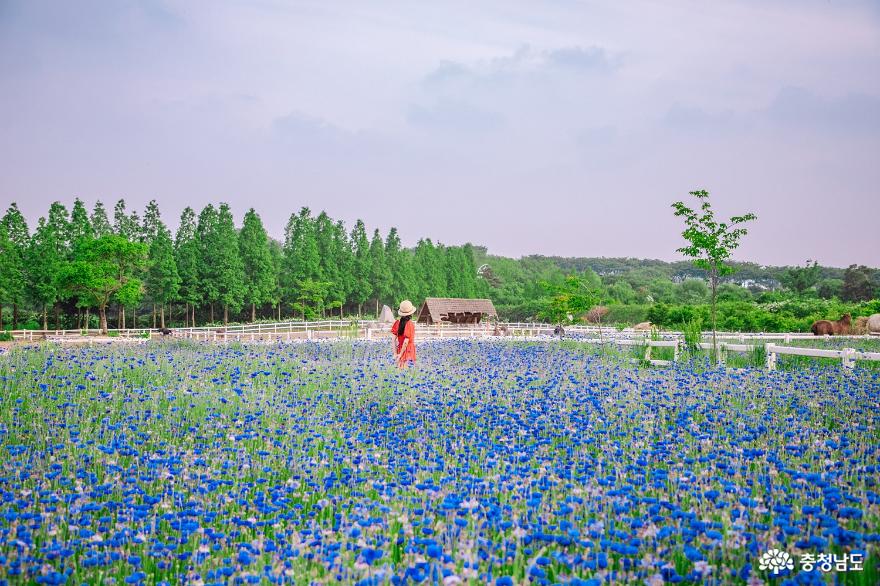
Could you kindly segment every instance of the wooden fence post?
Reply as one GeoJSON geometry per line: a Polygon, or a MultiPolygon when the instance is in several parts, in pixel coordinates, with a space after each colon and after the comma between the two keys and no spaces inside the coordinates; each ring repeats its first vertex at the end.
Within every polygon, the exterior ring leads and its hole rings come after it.
{"type": "Polygon", "coordinates": [[[852,348],[844,348],[841,356],[842,360],[842,366],[845,368],[850,369],[854,368],[855,364],[856,356],[856,350],[852,348]]]}
{"type": "Polygon", "coordinates": [[[770,372],[776,370],[777,356],[775,350],[775,345],[767,343],[765,347],[767,356],[767,367],[770,372]]]}

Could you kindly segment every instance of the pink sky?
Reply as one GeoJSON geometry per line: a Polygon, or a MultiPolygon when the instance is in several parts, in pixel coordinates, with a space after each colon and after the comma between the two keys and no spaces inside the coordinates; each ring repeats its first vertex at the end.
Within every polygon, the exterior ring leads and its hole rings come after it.
{"type": "Polygon", "coordinates": [[[808,257],[829,265],[880,264],[880,164],[880,11],[877,2],[832,0],[622,2],[516,1],[426,3],[396,2],[54,2],[0,1],[0,206],[16,200],[32,222],[55,200],[113,203],[122,196],[137,210],[155,197],[172,227],[182,207],[227,200],[240,218],[248,207],[255,206],[276,238],[290,213],[305,205],[352,224],[357,217],[382,230],[396,224],[408,246],[424,235],[451,244],[471,241],[504,255],[626,256],[675,259],[681,228],[669,205],[698,187],[710,190],[721,215],[755,212],[759,217],[735,258],[769,264],[802,264],[808,257]]]}

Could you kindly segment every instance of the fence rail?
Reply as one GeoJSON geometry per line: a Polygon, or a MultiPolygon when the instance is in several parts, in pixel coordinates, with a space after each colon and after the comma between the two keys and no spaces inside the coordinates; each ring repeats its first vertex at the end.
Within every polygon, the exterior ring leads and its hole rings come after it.
{"type": "Polygon", "coordinates": [[[840,359],[844,368],[854,368],[856,360],[880,361],[880,352],[867,352],[861,351],[851,348],[845,348],[838,350],[782,346],[771,344],[766,344],[765,349],[767,356],[767,366],[768,370],[775,370],[777,365],[777,359],[778,355],[789,355],[822,358],[840,359]]]}
{"type": "MultiPolygon", "coordinates": [[[[374,340],[388,339],[390,325],[373,320],[323,320],[310,322],[291,321],[219,326],[173,328],[172,335],[200,341],[259,341],[263,342],[344,338],[374,340]]],[[[718,332],[717,337],[717,359],[722,363],[729,352],[751,352],[764,345],[769,370],[775,369],[779,355],[840,359],[844,367],[851,368],[857,360],[880,360],[880,352],[865,352],[850,348],[838,349],[810,348],[782,345],[798,340],[823,340],[828,338],[804,333],[756,333],[718,332]]],[[[573,325],[565,328],[566,336],[577,335],[577,340],[587,343],[645,347],[644,360],[656,365],[667,365],[678,360],[684,345],[684,335],[680,332],[654,332],[590,325],[573,325]],[[673,360],[653,359],[653,348],[673,348],[673,360]]],[[[510,322],[495,324],[456,325],[452,324],[420,325],[418,331],[419,339],[470,338],[492,338],[498,335],[523,338],[544,338],[554,336],[556,325],[524,322],[510,322]]],[[[11,332],[14,339],[27,342],[46,340],[61,343],[99,343],[117,340],[136,341],[163,335],[159,328],[114,329],[109,337],[96,330],[15,330],[11,332]]],[[[835,339],[854,340],[877,339],[871,335],[834,336],[835,339]]],[[[714,347],[705,333],[699,348],[710,350],[714,347]]]]}
{"type": "MultiPolygon", "coordinates": [[[[258,334],[315,331],[328,332],[377,330],[390,327],[375,320],[354,320],[288,321],[219,326],[177,327],[172,330],[178,335],[207,333],[246,334],[258,334]]],[[[794,333],[764,333],[718,332],[717,339],[725,341],[736,340],[742,343],[753,340],[789,342],[793,340],[818,339],[813,334],[800,332],[794,333]]],[[[586,325],[572,325],[564,327],[567,334],[596,335],[613,337],[636,338],[648,337],[652,332],[629,328],[621,330],[615,327],[586,325]]],[[[499,322],[499,326],[512,336],[529,336],[552,335],[556,326],[552,324],[524,322],[499,322]]],[[[100,335],[97,329],[86,329],[50,330],[14,330],[10,333],[15,339],[34,340],[48,336],[62,337],[88,335],[100,335]]],[[[419,330],[443,329],[446,333],[461,331],[481,333],[486,330],[494,330],[494,324],[455,325],[450,323],[428,326],[420,325],[419,330]]],[[[139,336],[161,333],[161,328],[110,329],[117,336],[139,336]]],[[[661,339],[681,339],[683,334],[677,331],[662,331],[657,333],[661,339]]],[[[848,336],[835,336],[835,338],[876,339],[876,335],[852,335],[848,336]]],[[[710,334],[704,334],[704,338],[708,338],[710,334]]]]}

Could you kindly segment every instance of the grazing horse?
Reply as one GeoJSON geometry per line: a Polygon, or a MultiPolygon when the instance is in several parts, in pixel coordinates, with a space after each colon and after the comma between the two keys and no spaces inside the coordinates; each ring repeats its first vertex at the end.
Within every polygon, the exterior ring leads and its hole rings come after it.
{"type": "Polygon", "coordinates": [[[825,320],[820,320],[813,323],[811,327],[812,333],[817,336],[826,335],[846,335],[850,332],[851,315],[846,312],[840,319],[835,321],[825,320]]]}

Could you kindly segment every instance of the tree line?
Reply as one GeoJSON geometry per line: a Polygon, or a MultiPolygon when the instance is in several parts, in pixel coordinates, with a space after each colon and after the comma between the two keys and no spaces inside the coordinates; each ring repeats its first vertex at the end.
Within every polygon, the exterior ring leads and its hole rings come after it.
{"type": "Polygon", "coordinates": [[[3,327],[3,306],[11,307],[11,326],[17,330],[23,310],[37,315],[43,329],[69,327],[86,328],[95,317],[101,329],[142,324],[146,306],[151,326],[165,327],[168,319],[188,326],[219,321],[298,318],[309,319],[330,315],[377,313],[383,304],[393,305],[406,297],[417,303],[429,296],[474,297],[487,291],[486,283],[478,277],[472,245],[448,246],[422,238],[413,249],[403,247],[396,227],[383,236],[377,228],[370,234],[361,219],[350,229],[324,212],[314,216],[307,206],[290,216],[281,242],[270,238],[257,212],[250,208],[238,227],[228,204],[208,205],[197,213],[190,207],[184,208],[174,235],[163,221],[156,200],[148,203],[142,217],[119,200],[110,214],[99,200],[91,211],[77,198],[70,209],[56,201],[31,231],[16,203],[12,203],[0,220],[0,331],[3,327]]]}
{"type": "MultiPolygon", "coordinates": [[[[150,201],[142,215],[127,209],[123,199],[109,212],[99,201],[90,211],[77,199],[69,210],[56,201],[31,231],[15,203],[10,205],[0,221],[0,327],[84,328],[91,323],[130,326],[199,325],[218,322],[371,314],[406,297],[417,303],[428,296],[491,297],[502,319],[517,321],[544,319],[571,293],[572,275],[578,278],[610,312],[602,319],[607,323],[636,323],[647,320],[673,328],[691,320],[712,302],[706,271],[687,263],[628,259],[561,258],[530,256],[514,259],[490,255],[483,246],[444,246],[423,238],[414,248],[403,248],[396,229],[370,234],[361,220],[350,230],[324,213],[314,216],[306,207],[291,215],[282,240],[270,239],[257,212],[250,209],[237,226],[228,205],[208,205],[199,212],[185,208],[174,235],[163,222],[157,204],[150,201]]],[[[751,263],[729,263],[738,270],[729,280],[721,279],[716,291],[725,329],[793,330],[813,319],[835,318],[844,312],[873,312],[871,299],[880,299],[880,271],[862,266],[837,269],[809,261],[804,267],[760,267],[751,263]]]]}

